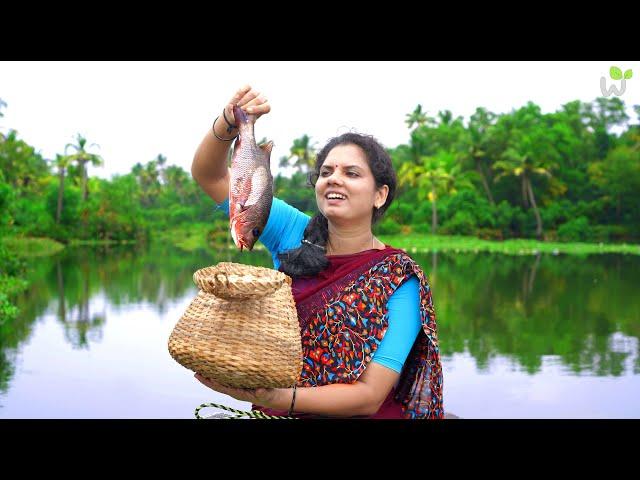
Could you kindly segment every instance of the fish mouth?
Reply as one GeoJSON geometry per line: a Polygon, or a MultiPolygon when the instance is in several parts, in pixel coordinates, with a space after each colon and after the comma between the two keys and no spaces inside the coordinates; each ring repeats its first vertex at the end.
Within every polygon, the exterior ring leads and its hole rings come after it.
{"type": "Polygon", "coordinates": [[[247,242],[243,235],[238,235],[236,227],[239,223],[234,219],[231,224],[231,235],[235,245],[242,252],[244,248],[251,252],[253,245],[248,244],[251,242],[247,242]]]}
{"type": "Polygon", "coordinates": [[[244,244],[243,239],[237,235],[236,229],[237,221],[233,220],[230,227],[231,235],[235,245],[238,248],[242,251],[244,244]]]}

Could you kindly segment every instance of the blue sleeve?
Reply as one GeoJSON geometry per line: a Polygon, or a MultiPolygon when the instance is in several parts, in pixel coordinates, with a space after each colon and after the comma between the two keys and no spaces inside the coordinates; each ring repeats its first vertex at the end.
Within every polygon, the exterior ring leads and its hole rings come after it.
{"type": "Polygon", "coordinates": [[[420,316],[419,282],[416,276],[412,276],[401,285],[390,297],[388,301],[388,327],[384,337],[374,355],[373,361],[400,373],[406,359],[422,327],[420,316]]]}
{"type": "MultiPolygon", "coordinates": [[[[277,257],[278,253],[298,247],[303,237],[303,233],[310,219],[310,217],[282,200],[274,197],[268,220],[264,230],[260,236],[259,239],[271,253],[275,269],[279,269],[280,263],[277,257]]],[[[229,198],[217,206],[216,209],[222,210],[225,214],[229,214],[229,198]]]]}

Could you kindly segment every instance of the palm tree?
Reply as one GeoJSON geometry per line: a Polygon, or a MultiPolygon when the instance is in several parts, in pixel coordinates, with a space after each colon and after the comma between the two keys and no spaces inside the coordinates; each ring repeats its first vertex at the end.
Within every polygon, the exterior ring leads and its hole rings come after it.
{"type": "Polygon", "coordinates": [[[530,203],[534,211],[537,224],[536,229],[536,234],[538,238],[542,238],[543,229],[541,217],[537,205],[531,182],[531,178],[535,175],[539,175],[551,177],[550,169],[540,161],[534,159],[529,151],[522,152],[515,148],[511,147],[506,150],[503,155],[503,159],[494,164],[495,169],[499,172],[495,178],[495,182],[506,176],[513,176],[521,179],[523,202],[525,208],[528,208],[530,203]]]}
{"type": "Polygon", "coordinates": [[[439,193],[445,194],[454,193],[460,188],[472,186],[467,175],[462,173],[460,165],[455,162],[455,154],[441,150],[434,156],[420,156],[421,164],[416,164],[409,162],[403,163],[398,173],[399,184],[417,187],[422,191],[426,192],[427,199],[432,203],[432,234],[436,233],[438,225],[437,208],[436,202],[439,193]]]}
{"type": "Polygon", "coordinates": [[[451,124],[453,119],[453,115],[451,111],[449,110],[438,111],[438,116],[441,125],[447,125],[451,124]]]}
{"type": "Polygon", "coordinates": [[[415,124],[419,127],[423,126],[427,124],[433,125],[435,120],[431,117],[428,117],[424,111],[423,113],[421,104],[418,104],[412,113],[406,114],[406,118],[405,122],[410,130],[415,124]]]}
{"type": "Polygon", "coordinates": [[[189,180],[187,173],[179,166],[172,165],[164,169],[165,185],[175,192],[180,200],[180,203],[184,203],[186,197],[189,180]]]}
{"type": "Polygon", "coordinates": [[[480,106],[470,118],[467,133],[465,137],[466,154],[473,164],[478,174],[488,199],[491,205],[496,205],[482,164],[487,161],[487,154],[485,146],[487,142],[487,134],[496,116],[492,113],[481,107],[480,106]]]}
{"type": "MultiPolygon", "coordinates": [[[[67,144],[65,148],[65,155],[68,148],[70,147],[76,150],[76,153],[69,155],[69,160],[78,164],[82,183],[83,201],[86,201],[88,196],[87,183],[87,175],[86,164],[90,163],[94,166],[101,166],[103,163],[103,159],[99,155],[87,152],[86,147],[87,140],[81,134],[77,134],[76,140],[77,144],[67,144]]],[[[99,147],[95,144],[91,144],[89,147],[94,146],[99,147]]]]}
{"type": "Polygon", "coordinates": [[[290,150],[289,156],[283,157],[280,160],[280,166],[283,167],[289,166],[293,160],[293,165],[299,172],[306,173],[312,169],[316,158],[315,143],[312,144],[309,136],[305,134],[302,136],[294,140],[290,150]]]}
{"type": "Polygon", "coordinates": [[[59,224],[60,223],[63,206],[64,184],[65,177],[67,168],[68,168],[70,161],[69,157],[64,155],[56,154],[55,164],[58,168],[59,174],[58,173],[59,180],[58,199],[57,203],[56,216],[56,223],[59,224]]]}
{"type": "MultiPolygon", "coordinates": [[[[137,181],[140,188],[140,200],[143,205],[148,206],[155,204],[161,192],[160,175],[158,168],[158,158],[161,162],[163,158],[160,154],[156,159],[149,162],[145,165],[140,164],[138,161],[132,168],[132,172],[137,181]]],[[[168,176],[164,175],[165,182],[168,182],[168,176]]]]}

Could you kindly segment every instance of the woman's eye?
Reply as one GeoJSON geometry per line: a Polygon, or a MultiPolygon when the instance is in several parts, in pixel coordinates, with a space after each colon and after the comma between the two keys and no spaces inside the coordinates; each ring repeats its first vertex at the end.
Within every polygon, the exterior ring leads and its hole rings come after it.
{"type": "Polygon", "coordinates": [[[348,172],[347,174],[352,177],[356,177],[359,175],[355,172],[348,172]]]}
{"type": "Polygon", "coordinates": [[[325,170],[320,173],[320,176],[325,177],[329,175],[330,173],[330,172],[325,170]]]}

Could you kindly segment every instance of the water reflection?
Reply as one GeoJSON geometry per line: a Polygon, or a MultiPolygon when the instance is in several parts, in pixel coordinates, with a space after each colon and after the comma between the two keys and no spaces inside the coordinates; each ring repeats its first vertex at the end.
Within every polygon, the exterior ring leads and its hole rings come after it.
{"type": "MultiPolygon", "coordinates": [[[[622,345],[614,340],[616,334],[637,339],[640,332],[640,311],[634,285],[638,284],[638,257],[616,255],[581,257],[561,257],[547,256],[511,257],[487,254],[459,255],[439,255],[437,268],[431,276],[440,333],[442,353],[447,355],[468,350],[480,369],[486,369],[490,360],[499,355],[514,359],[527,372],[532,374],[540,371],[543,355],[557,355],[570,372],[618,376],[628,370],[626,359],[632,357],[632,373],[640,373],[638,342],[626,342],[622,345]]],[[[422,266],[433,265],[433,258],[415,255],[422,266]]]]}
{"type": "MultiPolygon", "coordinates": [[[[89,284],[91,278],[84,272],[81,277],[82,288],[79,292],[78,304],[67,307],[67,296],[65,293],[65,282],[60,259],[56,259],[56,272],[58,300],[58,306],[57,319],[63,326],[65,339],[75,348],[82,348],[89,349],[89,342],[97,342],[101,340],[103,335],[102,328],[106,320],[104,312],[100,313],[90,312],[91,301],[89,284]]],[[[86,262],[82,267],[86,267],[86,262]]]]}
{"type": "MultiPolygon", "coordinates": [[[[471,355],[477,369],[487,372],[493,359],[507,359],[529,375],[540,374],[544,361],[552,358],[564,368],[567,375],[617,376],[640,373],[640,310],[634,286],[639,284],[640,261],[637,257],[616,255],[578,257],[541,255],[516,257],[486,254],[430,254],[413,254],[429,276],[434,294],[443,358],[450,359],[457,354],[471,355]]],[[[223,261],[237,261],[271,267],[271,259],[266,250],[240,254],[232,251],[213,252],[204,250],[188,253],[164,245],[146,249],[118,248],[73,248],[56,257],[34,261],[30,270],[31,287],[19,300],[21,314],[17,320],[0,325],[0,391],[6,392],[15,372],[16,352],[29,338],[38,320],[47,314],[54,315],[67,343],[72,349],[87,350],[102,342],[109,323],[107,311],[116,312],[142,304],[162,317],[175,305],[193,297],[197,291],[191,277],[196,269],[223,261]]]]}

